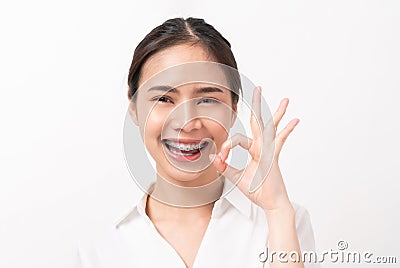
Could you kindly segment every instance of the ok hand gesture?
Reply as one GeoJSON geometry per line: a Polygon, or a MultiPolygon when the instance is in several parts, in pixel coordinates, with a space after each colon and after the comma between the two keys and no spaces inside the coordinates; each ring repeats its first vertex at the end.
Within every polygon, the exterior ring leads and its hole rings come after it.
{"type": "Polygon", "coordinates": [[[217,171],[235,183],[240,179],[237,186],[250,200],[262,208],[268,213],[283,208],[291,207],[291,206],[278,164],[279,156],[283,145],[289,135],[298,123],[300,119],[293,119],[276,135],[277,126],[285,113],[289,100],[286,98],[282,100],[272,119],[264,125],[261,115],[261,87],[256,87],[253,92],[252,105],[252,114],[250,122],[253,139],[252,139],[241,134],[237,134],[228,139],[222,144],[220,153],[214,157],[213,163],[217,171]],[[229,154],[230,150],[238,145],[247,150],[251,157],[251,160],[245,168],[241,170],[236,169],[225,162],[229,154]],[[269,153],[271,150],[275,150],[273,154],[269,153]],[[272,159],[272,166],[269,165],[272,159]]]}

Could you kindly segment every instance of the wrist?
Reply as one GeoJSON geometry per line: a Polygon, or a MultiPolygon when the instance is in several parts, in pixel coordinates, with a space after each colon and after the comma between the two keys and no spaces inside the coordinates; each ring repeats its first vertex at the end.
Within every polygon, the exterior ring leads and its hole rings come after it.
{"type": "Polygon", "coordinates": [[[291,220],[295,218],[295,211],[290,201],[285,204],[280,205],[280,206],[273,209],[264,210],[266,214],[268,221],[270,221],[274,219],[280,219],[291,220]]]}

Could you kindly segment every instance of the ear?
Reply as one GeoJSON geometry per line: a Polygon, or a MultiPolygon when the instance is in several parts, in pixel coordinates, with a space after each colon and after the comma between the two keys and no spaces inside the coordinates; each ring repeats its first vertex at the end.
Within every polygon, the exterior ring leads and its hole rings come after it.
{"type": "Polygon", "coordinates": [[[135,125],[138,125],[138,119],[136,106],[136,102],[134,101],[130,101],[129,108],[128,107],[129,114],[131,118],[135,125]]]}

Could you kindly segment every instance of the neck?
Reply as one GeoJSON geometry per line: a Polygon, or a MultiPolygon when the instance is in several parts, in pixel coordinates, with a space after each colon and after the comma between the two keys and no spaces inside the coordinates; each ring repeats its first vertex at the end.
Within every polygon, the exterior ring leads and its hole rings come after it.
{"type": "Polygon", "coordinates": [[[146,212],[152,220],[169,219],[186,219],[202,217],[210,217],[214,203],[222,194],[224,182],[224,177],[219,177],[209,184],[197,187],[184,187],[175,185],[158,176],[152,192],[150,194],[147,199],[146,212]]]}

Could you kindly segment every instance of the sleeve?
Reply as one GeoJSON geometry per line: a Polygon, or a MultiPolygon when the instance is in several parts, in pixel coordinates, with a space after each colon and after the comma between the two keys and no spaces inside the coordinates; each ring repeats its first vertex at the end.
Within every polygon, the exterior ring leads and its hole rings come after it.
{"type": "Polygon", "coordinates": [[[316,252],[314,234],[310,218],[309,212],[303,207],[297,204],[293,204],[296,212],[295,217],[297,234],[298,236],[300,247],[304,262],[304,268],[321,268],[320,264],[317,257],[318,253],[316,252]]]}

